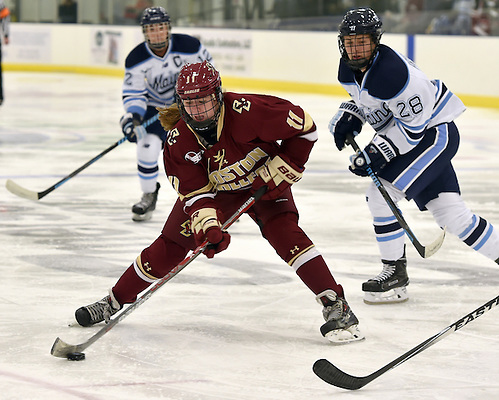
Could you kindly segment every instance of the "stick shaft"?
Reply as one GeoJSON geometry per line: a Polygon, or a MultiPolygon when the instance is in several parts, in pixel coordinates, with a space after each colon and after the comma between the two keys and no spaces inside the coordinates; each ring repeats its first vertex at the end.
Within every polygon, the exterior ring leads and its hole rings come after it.
{"type": "Polygon", "coordinates": [[[38,200],[44,197],[75,176],[91,165],[97,161],[112,150],[124,142],[127,139],[124,137],[114,143],[96,156],[80,167],[47,189],[38,193],[38,200]]]}
{"type": "MultiPolygon", "coordinates": [[[[394,215],[411,242],[422,258],[427,258],[436,253],[441,246],[445,235],[445,230],[441,233],[440,237],[428,246],[423,246],[411,229],[383,184],[372,169],[369,164],[366,169],[369,176],[372,180],[394,215]]],[[[348,135],[347,141],[356,152],[360,152],[360,149],[353,136],[354,135],[348,135]]]]}
{"type": "MultiPolygon", "coordinates": [[[[112,150],[114,149],[127,140],[126,137],[123,137],[80,167],[69,174],[45,190],[39,192],[35,192],[24,188],[9,179],[6,183],[7,189],[17,196],[23,197],[32,200],[39,200],[47,195],[72,178],[97,161],[112,150]]],[[[142,126],[146,127],[158,120],[158,114],[157,114],[144,122],[142,126]]]]}
{"type": "Polygon", "coordinates": [[[427,349],[452,333],[462,328],[493,308],[499,305],[499,295],[489,301],[445,328],[435,335],[427,339],[388,364],[376,371],[366,376],[359,377],[348,374],[342,371],[327,360],[324,359],[318,360],[314,363],[313,369],[316,375],[328,383],[339,387],[351,390],[359,389],[388,371],[398,366],[427,349]]]}
{"type": "MultiPolygon", "coordinates": [[[[87,348],[112,329],[116,325],[125,318],[146,301],[161,287],[175,276],[202,253],[210,242],[206,240],[176,266],[166,275],[156,282],[133,303],[112,319],[96,333],[86,341],[77,345],[72,345],[64,342],[58,337],[52,346],[51,353],[53,356],[65,358],[69,352],[81,352],[87,348]]],[[[266,192],[268,187],[264,186],[260,188],[241,205],[237,211],[223,224],[222,229],[226,230],[244,213],[251,208],[256,201],[266,192]]]]}

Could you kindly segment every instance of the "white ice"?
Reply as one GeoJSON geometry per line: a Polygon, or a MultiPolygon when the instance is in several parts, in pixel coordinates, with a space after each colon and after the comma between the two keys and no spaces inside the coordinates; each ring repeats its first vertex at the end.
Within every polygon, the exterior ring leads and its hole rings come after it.
{"type": "MultiPolygon", "coordinates": [[[[74,345],[87,339],[100,328],[68,327],[76,308],[101,298],[144,247],[157,238],[176,196],[162,172],[158,209],[149,223],[133,223],[129,207],[141,197],[135,166],[135,144],[125,143],[38,202],[17,198],[4,188],[7,178],[31,190],[43,191],[122,137],[118,122],[122,112],[119,78],[62,74],[8,72],[4,74],[5,102],[0,108],[0,237],[2,261],[0,284],[0,398],[5,399],[78,399],[291,400],[490,399],[499,398],[499,310],[494,309],[356,392],[351,392],[326,384],[311,372],[315,359],[326,358],[345,371],[357,376],[368,375],[499,294],[499,266],[448,235],[438,254],[422,260],[408,242],[410,301],[400,305],[370,306],[362,302],[361,283],[381,270],[364,193],[370,178],[358,178],[347,171],[349,151],[337,152],[326,125],[343,98],[297,93],[275,93],[305,107],[318,124],[320,136],[303,179],[294,189],[302,226],[324,256],[337,280],[342,284],[367,340],[344,346],[333,346],[320,335],[321,309],[310,292],[287,265],[279,259],[246,215],[231,228],[232,242],[229,249],[212,260],[200,256],[133,313],[86,350],[86,361],[72,362],[49,355],[56,336],[74,345]]],[[[499,110],[470,108],[457,121],[463,139],[454,163],[465,200],[474,211],[499,227],[499,110]]],[[[428,213],[420,213],[412,201],[399,204],[419,241],[430,244],[440,231],[428,213]]],[[[368,130],[358,138],[364,144],[372,134],[368,130]]]]}

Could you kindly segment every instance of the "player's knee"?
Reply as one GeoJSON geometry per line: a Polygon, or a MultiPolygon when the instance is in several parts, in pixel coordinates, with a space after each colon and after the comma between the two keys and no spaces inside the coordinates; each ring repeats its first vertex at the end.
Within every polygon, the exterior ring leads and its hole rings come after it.
{"type": "Polygon", "coordinates": [[[366,194],[366,201],[371,214],[371,215],[376,216],[385,216],[392,215],[391,209],[387,206],[386,202],[382,197],[378,191],[374,191],[368,190],[366,194]]]}
{"type": "Polygon", "coordinates": [[[188,251],[188,250],[167,238],[163,236],[161,236],[148,247],[142,251],[136,262],[136,266],[145,277],[152,281],[163,278],[166,275],[184,259],[188,251]]]}
{"type": "Polygon", "coordinates": [[[285,231],[291,231],[295,230],[295,227],[298,227],[298,214],[291,212],[284,212],[286,213],[281,213],[274,216],[260,226],[261,231],[265,238],[273,237],[277,234],[281,233],[285,231]]]}
{"type": "Polygon", "coordinates": [[[274,248],[279,256],[287,263],[292,265],[296,259],[313,246],[312,242],[298,225],[298,217],[295,213],[287,212],[278,215],[269,220],[262,229],[262,234],[274,248]]]}
{"type": "Polygon", "coordinates": [[[459,235],[469,227],[473,220],[473,213],[465,204],[461,197],[458,193],[441,193],[437,198],[432,200],[426,205],[427,209],[431,212],[435,220],[440,227],[447,227],[448,232],[455,235],[459,235]]]}

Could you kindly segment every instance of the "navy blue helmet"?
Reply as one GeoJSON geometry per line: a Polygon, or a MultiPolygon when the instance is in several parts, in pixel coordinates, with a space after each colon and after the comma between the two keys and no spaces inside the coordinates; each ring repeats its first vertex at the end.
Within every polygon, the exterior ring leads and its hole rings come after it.
{"type": "Polygon", "coordinates": [[[382,22],[373,10],[369,8],[358,8],[347,12],[339,26],[339,33],[338,40],[340,52],[343,60],[354,70],[358,70],[367,66],[371,63],[375,55],[376,55],[382,34],[382,22]],[[371,36],[375,47],[370,59],[350,60],[344,46],[344,36],[359,35],[361,34],[367,34],[371,36]]]}
{"type": "Polygon", "coordinates": [[[168,46],[171,33],[170,17],[163,7],[151,7],[144,10],[141,19],[141,24],[145,39],[148,45],[152,49],[161,50],[168,46]]]}
{"type": "Polygon", "coordinates": [[[166,23],[170,23],[170,19],[169,15],[163,7],[151,7],[144,10],[142,14],[141,21],[141,26],[152,24],[161,23],[165,22],[166,23]]]}

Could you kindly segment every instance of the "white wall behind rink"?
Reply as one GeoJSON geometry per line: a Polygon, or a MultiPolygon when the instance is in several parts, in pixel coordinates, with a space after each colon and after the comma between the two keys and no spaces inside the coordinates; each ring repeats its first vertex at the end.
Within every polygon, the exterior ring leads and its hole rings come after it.
{"type": "MultiPolygon", "coordinates": [[[[255,91],[272,90],[329,94],[346,94],[336,81],[339,56],[336,32],[316,32],[179,28],[173,27],[173,32],[190,34],[200,38],[213,55],[215,65],[221,71],[224,87],[244,87],[255,91]]],[[[57,71],[102,74],[122,76],[125,57],[132,48],[143,39],[140,27],[96,25],[50,24],[33,24],[11,23],[10,45],[2,46],[4,70],[29,71],[57,71]]],[[[499,74],[494,72],[499,62],[499,37],[481,37],[417,35],[415,39],[415,62],[431,79],[438,78],[445,82],[450,90],[460,95],[468,106],[499,107],[499,74]]],[[[384,34],[382,42],[407,55],[407,35],[384,34]]]]}

